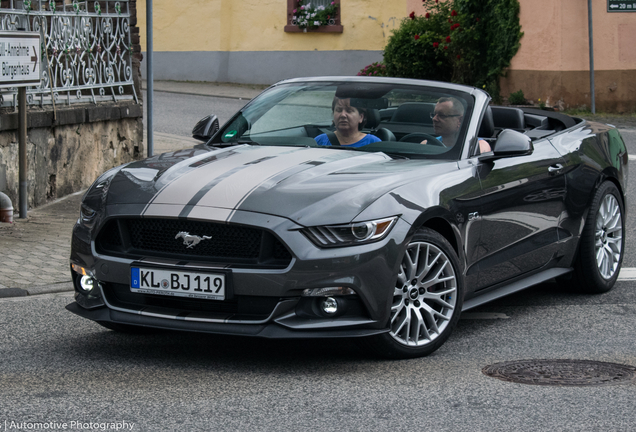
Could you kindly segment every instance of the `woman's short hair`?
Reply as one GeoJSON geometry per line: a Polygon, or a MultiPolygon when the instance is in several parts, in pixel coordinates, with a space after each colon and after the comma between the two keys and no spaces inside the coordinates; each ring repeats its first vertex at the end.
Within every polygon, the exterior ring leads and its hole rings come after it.
{"type": "Polygon", "coordinates": [[[361,106],[358,99],[352,98],[342,98],[334,97],[332,104],[332,113],[335,112],[335,106],[339,100],[345,100],[349,99],[349,105],[355,108],[360,113],[363,115],[363,119],[361,123],[358,124],[358,130],[361,130],[366,124],[368,117],[368,113],[367,109],[361,106]]]}

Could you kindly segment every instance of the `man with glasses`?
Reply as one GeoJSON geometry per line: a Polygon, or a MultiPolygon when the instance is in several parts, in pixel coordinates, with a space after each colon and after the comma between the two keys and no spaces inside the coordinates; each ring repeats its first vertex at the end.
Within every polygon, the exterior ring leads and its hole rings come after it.
{"type": "MultiPolygon", "coordinates": [[[[447,147],[451,147],[455,145],[462,125],[465,110],[463,105],[458,99],[451,97],[443,97],[438,100],[434,110],[430,115],[433,122],[434,130],[438,140],[447,147]]],[[[479,146],[480,154],[491,151],[490,145],[485,140],[479,140],[479,146]]],[[[426,145],[426,140],[421,143],[426,145]]]]}
{"type": "Polygon", "coordinates": [[[440,136],[439,140],[447,147],[451,147],[455,145],[462,124],[464,113],[464,108],[460,101],[455,98],[449,97],[441,97],[438,101],[433,112],[431,114],[435,134],[440,136]]]}

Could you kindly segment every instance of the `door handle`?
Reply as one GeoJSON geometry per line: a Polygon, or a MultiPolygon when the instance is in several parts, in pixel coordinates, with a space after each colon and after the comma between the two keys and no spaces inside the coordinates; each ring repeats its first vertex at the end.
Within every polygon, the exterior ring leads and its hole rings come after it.
{"type": "Polygon", "coordinates": [[[563,169],[563,165],[559,163],[554,165],[553,165],[548,168],[549,173],[554,174],[555,174],[562,170],[563,169]]]}

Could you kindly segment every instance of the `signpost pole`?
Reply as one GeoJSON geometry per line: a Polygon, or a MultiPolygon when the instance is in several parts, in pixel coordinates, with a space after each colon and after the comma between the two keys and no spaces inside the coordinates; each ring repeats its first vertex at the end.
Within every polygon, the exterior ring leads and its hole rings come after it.
{"type": "Polygon", "coordinates": [[[588,15],[589,37],[589,50],[590,72],[590,83],[591,105],[591,112],[595,115],[595,95],[594,72],[594,64],[593,41],[593,37],[592,14],[592,0],[588,0],[588,15]]]}
{"type": "Polygon", "coordinates": [[[26,87],[18,87],[18,124],[19,146],[19,218],[23,219],[27,218],[27,185],[28,187],[27,178],[27,118],[26,95],[26,87]]]}
{"type": "Polygon", "coordinates": [[[146,0],[146,29],[147,39],[146,43],[147,47],[146,51],[147,77],[147,141],[148,139],[147,154],[148,157],[153,156],[154,150],[153,123],[153,86],[154,82],[153,71],[153,11],[152,0],[146,0]]]}

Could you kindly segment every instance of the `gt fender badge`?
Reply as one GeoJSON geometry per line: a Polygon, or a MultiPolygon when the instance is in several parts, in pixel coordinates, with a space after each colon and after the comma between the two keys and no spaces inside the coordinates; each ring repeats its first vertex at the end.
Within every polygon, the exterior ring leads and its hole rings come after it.
{"type": "Polygon", "coordinates": [[[192,248],[198,244],[203,240],[211,239],[211,236],[203,236],[191,235],[187,232],[181,231],[175,237],[175,239],[182,238],[183,240],[183,244],[188,248],[192,248]]]}

